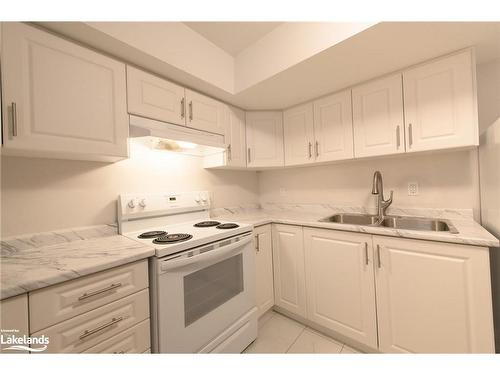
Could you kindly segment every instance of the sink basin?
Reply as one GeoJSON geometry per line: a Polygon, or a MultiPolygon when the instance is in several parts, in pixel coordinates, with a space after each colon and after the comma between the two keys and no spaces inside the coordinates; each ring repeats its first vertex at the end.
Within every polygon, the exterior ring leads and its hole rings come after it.
{"type": "Polygon", "coordinates": [[[366,225],[371,225],[375,223],[376,217],[372,215],[358,214],[337,214],[318,220],[321,222],[341,223],[343,224],[366,225]]]}
{"type": "Polygon", "coordinates": [[[379,226],[400,229],[423,231],[446,232],[454,233],[458,233],[453,225],[446,220],[428,218],[412,217],[405,217],[387,216],[379,226]]]}
{"type": "MultiPolygon", "coordinates": [[[[416,217],[386,216],[382,223],[376,226],[398,229],[422,231],[447,232],[457,234],[458,232],[454,226],[448,221],[444,219],[439,219],[416,217]]],[[[319,220],[320,222],[324,222],[359,225],[374,225],[376,221],[376,216],[364,214],[336,214],[319,220]]]]}

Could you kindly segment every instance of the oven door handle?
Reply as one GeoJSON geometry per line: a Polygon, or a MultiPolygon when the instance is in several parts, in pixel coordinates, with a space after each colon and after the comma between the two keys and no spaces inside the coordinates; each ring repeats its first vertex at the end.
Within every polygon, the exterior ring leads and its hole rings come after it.
{"type": "Polygon", "coordinates": [[[252,237],[253,236],[249,235],[244,238],[238,241],[226,246],[204,253],[195,256],[177,260],[166,260],[162,262],[160,268],[162,272],[168,271],[179,268],[187,266],[195,263],[202,262],[206,262],[216,260],[227,257],[232,254],[241,251],[240,249],[252,241],[252,237]]]}

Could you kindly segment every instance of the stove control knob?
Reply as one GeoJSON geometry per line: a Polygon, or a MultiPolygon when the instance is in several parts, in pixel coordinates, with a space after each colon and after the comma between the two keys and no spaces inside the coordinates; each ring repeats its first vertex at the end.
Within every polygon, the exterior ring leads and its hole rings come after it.
{"type": "Polygon", "coordinates": [[[204,194],[201,198],[201,199],[203,203],[207,203],[207,199],[208,200],[206,196],[204,194]]]}
{"type": "Polygon", "coordinates": [[[146,202],[145,199],[141,199],[143,200],[140,200],[139,205],[140,206],[143,208],[147,207],[146,206],[146,202]]]}
{"type": "Polygon", "coordinates": [[[198,195],[195,199],[195,201],[199,204],[201,201],[200,195],[199,197],[198,195]]]}
{"type": "Polygon", "coordinates": [[[128,203],[128,207],[131,208],[135,208],[136,204],[136,200],[135,199],[131,199],[128,203]]]}

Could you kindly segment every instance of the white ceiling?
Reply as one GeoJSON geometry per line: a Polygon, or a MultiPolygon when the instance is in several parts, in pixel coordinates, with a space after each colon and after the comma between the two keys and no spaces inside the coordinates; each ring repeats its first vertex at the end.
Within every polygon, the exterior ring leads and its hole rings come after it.
{"type": "Polygon", "coordinates": [[[260,39],[281,24],[283,22],[185,22],[183,23],[201,35],[208,40],[234,57],[236,57],[240,52],[260,39]]]}

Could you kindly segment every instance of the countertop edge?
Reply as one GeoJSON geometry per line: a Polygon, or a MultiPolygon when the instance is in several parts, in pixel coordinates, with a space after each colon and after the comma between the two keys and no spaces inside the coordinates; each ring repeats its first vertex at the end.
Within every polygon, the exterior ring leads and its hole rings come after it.
{"type": "MultiPolygon", "coordinates": [[[[433,236],[422,232],[406,230],[397,230],[389,228],[382,228],[365,226],[361,226],[345,224],[336,224],[318,222],[302,221],[294,219],[275,218],[271,217],[267,218],[250,219],[240,218],[239,221],[251,224],[255,227],[270,224],[275,224],[294,225],[306,227],[334,230],[349,232],[363,233],[367,234],[403,238],[407,239],[420,240],[448,243],[492,248],[491,247],[500,247],[500,241],[492,239],[485,239],[466,237],[445,237],[437,235],[433,236]]],[[[487,230],[483,228],[488,234],[487,230]]]]}

